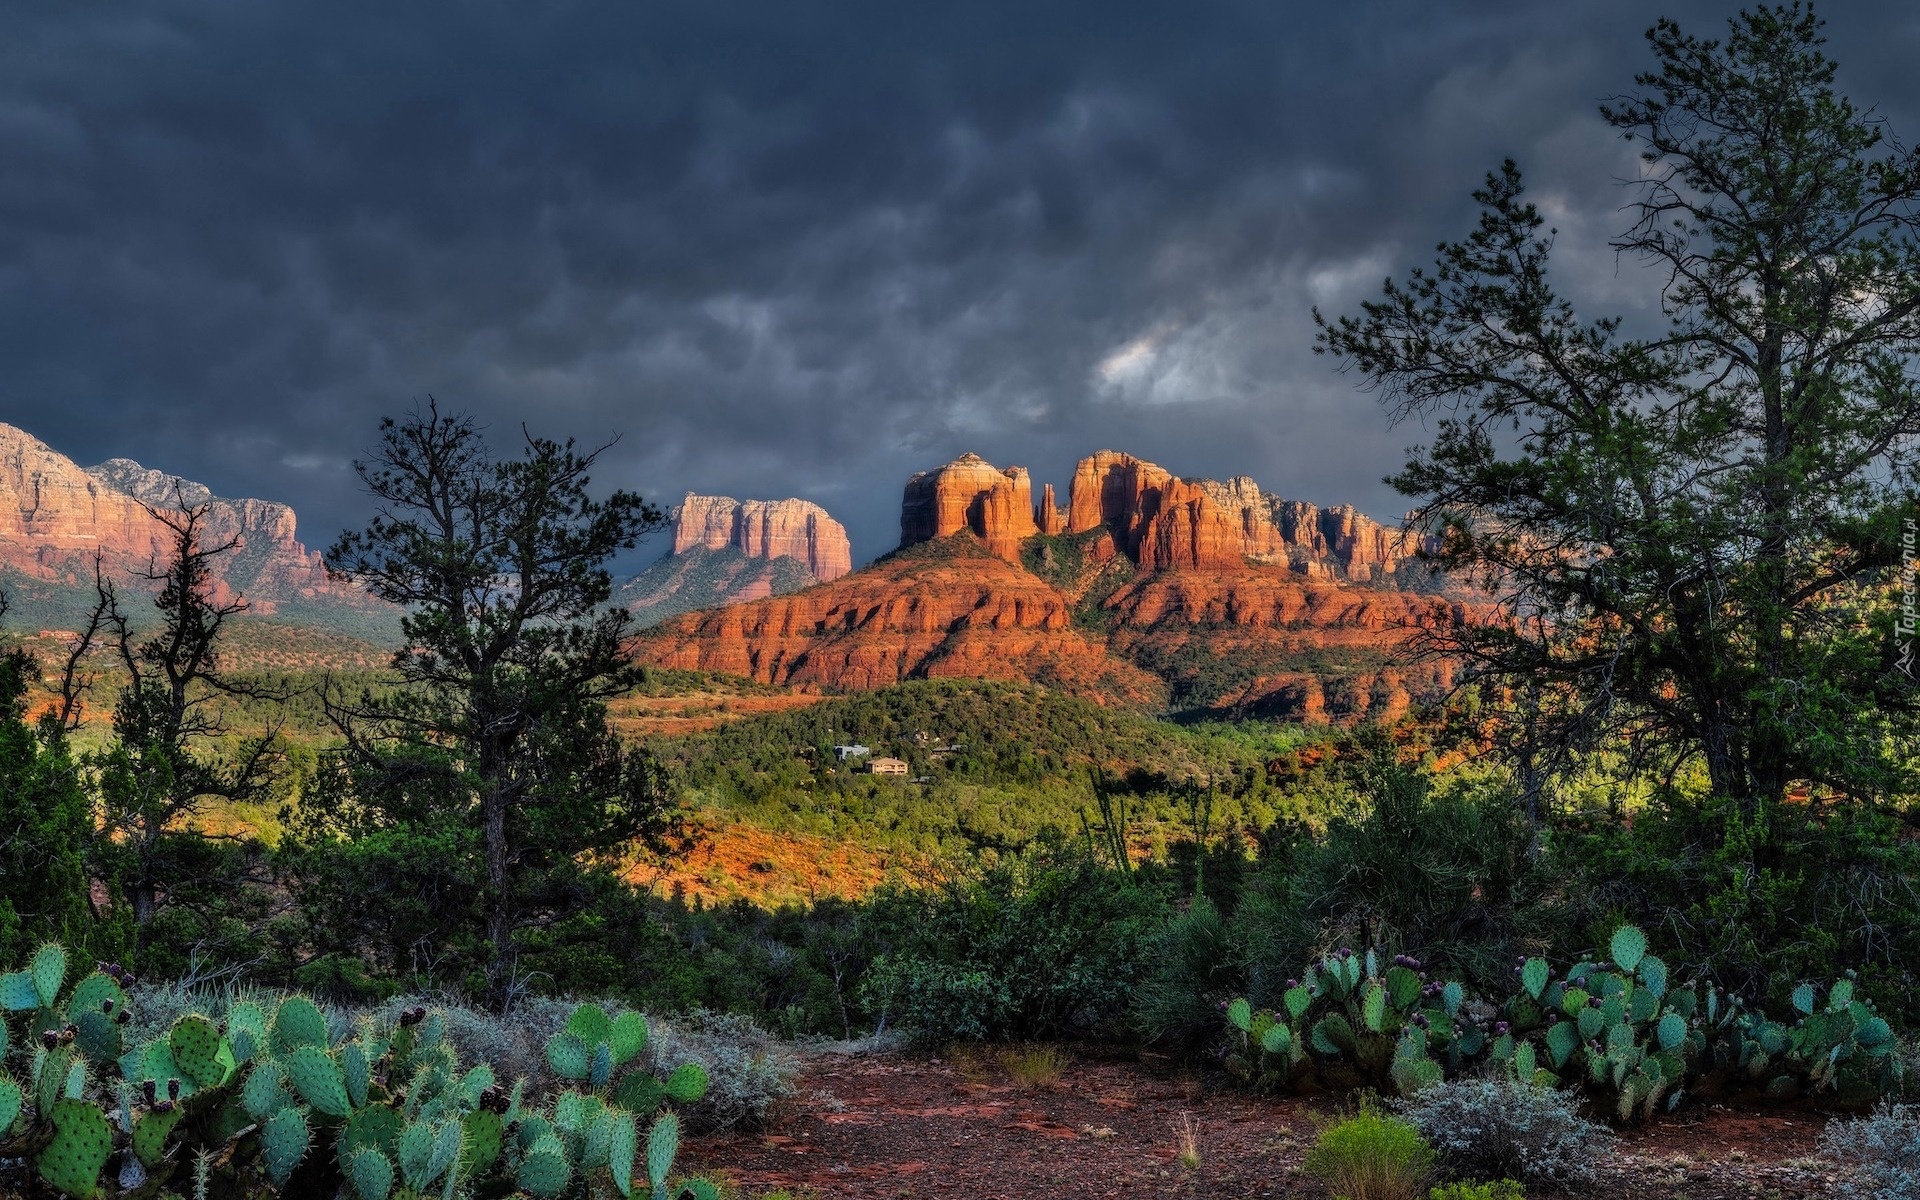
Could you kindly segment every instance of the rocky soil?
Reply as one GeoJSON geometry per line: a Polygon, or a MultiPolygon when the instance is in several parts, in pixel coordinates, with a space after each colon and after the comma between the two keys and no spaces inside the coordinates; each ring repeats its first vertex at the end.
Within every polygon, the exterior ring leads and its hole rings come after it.
{"type": "MultiPolygon", "coordinates": [[[[1009,1200],[1169,1196],[1210,1198],[1296,1197],[1326,1200],[1326,1190],[1302,1171],[1301,1161],[1331,1103],[1321,1101],[1258,1098],[1220,1089],[1198,1075],[1091,1057],[1071,1062],[1051,1084],[1019,1087],[990,1053],[940,1057],[809,1055],[799,1097],[765,1131],[732,1133],[698,1140],[684,1161],[689,1169],[722,1172],[749,1198],[779,1189],[827,1200],[842,1198],[1009,1200]],[[1181,1163],[1183,1129],[1191,1127],[1199,1165],[1181,1163]]],[[[1815,1113],[1700,1109],[1624,1135],[1606,1176],[1577,1194],[1620,1200],[1780,1200],[1837,1194],[1826,1166],[1812,1157],[1824,1118],[1815,1113]]]]}

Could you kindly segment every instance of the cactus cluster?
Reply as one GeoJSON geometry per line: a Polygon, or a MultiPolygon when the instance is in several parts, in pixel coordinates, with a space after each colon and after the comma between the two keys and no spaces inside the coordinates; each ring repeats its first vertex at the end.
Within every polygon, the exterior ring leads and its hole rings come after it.
{"type": "Polygon", "coordinates": [[[24,1084],[0,1070],[0,1192],[104,1199],[192,1195],[356,1197],[360,1200],[451,1200],[455,1196],[524,1194],[544,1198],[617,1195],[625,1200],[708,1200],[714,1189],[698,1180],[674,1186],[670,1178],[680,1135],[673,1113],[659,1114],[643,1136],[641,1124],[665,1100],[698,1101],[708,1082],[696,1066],[644,1087],[630,1065],[644,1046],[647,1026],[637,1013],[612,1019],[595,1006],[581,1006],[548,1053],[558,1072],[587,1086],[564,1091],[543,1105],[529,1101],[524,1080],[503,1085],[485,1063],[463,1068],[439,1014],[413,1008],[388,1025],[368,1021],[341,1039],[311,1000],[290,995],[269,1008],[251,1000],[234,1003],[221,1023],[190,1013],[150,1044],[124,1047],[130,977],[107,964],[66,990],[67,960],[59,946],[47,946],[25,970],[0,977],[0,1064],[23,1071],[24,1084]],[[32,1172],[31,1180],[8,1175],[15,1166],[32,1172]]]}
{"type": "Polygon", "coordinates": [[[1845,978],[1828,989],[1823,1006],[1813,985],[1802,985],[1791,998],[1798,1017],[1791,1026],[1768,1020],[1712,985],[1676,985],[1640,929],[1624,925],[1611,937],[1608,960],[1579,962],[1558,978],[1545,958],[1523,958],[1514,965],[1515,990],[1501,1003],[1470,997],[1460,982],[1428,980],[1419,963],[1402,955],[1386,966],[1374,952],[1343,951],[1316,964],[1301,981],[1289,981],[1278,1010],[1258,1012],[1242,999],[1230,1003],[1228,1071],[1258,1087],[1284,1089],[1366,1087],[1408,1095],[1454,1074],[1490,1066],[1532,1085],[1579,1087],[1623,1122],[1675,1107],[1689,1091],[1716,1092],[1754,1088],[1777,1100],[1824,1090],[1847,1102],[1868,1102],[1899,1083],[1892,1030],[1845,978]]]}
{"type": "Polygon", "coordinates": [[[1260,1088],[1286,1089],[1309,1085],[1329,1090],[1363,1086],[1411,1094],[1483,1053],[1488,1037],[1462,1011],[1465,994],[1459,984],[1430,981],[1418,961],[1403,955],[1384,963],[1376,951],[1360,953],[1344,948],[1311,967],[1302,979],[1288,981],[1278,1010],[1257,1013],[1242,999],[1229,1005],[1227,1018],[1242,1040],[1226,1061],[1227,1070],[1260,1088]]]}

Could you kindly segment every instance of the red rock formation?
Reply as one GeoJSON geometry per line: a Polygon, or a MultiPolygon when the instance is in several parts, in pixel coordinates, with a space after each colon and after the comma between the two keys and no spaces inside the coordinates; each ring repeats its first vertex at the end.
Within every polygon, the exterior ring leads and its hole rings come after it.
{"type": "Polygon", "coordinates": [[[673,618],[635,641],[634,656],[644,664],[738,674],[768,683],[872,689],[911,678],[947,677],[1045,680],[1064,689],[1100,699],[1150,703],[1164,696],[1158,681],[1138,668],[1110,657],[1103,646],[1075,629],[1069,601],[1045,582],[1016,566],[977,550],[970,553],[897,557],[827,585],[796,593],[673,618]]]}
{"type": "Polygon", "coordinates": [[[1140,567],[1155,571],[1177,568],[1203,570],[1243,567],[1248,554],[1248,541],[1240,522],[1217,504],[1200,485],[1174,479],[1160,490],[1156,514],[1141,530],[1136,556],[1140,567]]]}
{"type": "Polygon", "coordinates": [[[1021,541],[1037,533],[1029,473],[1021,466],[998,470],[977,455],[969,453],[938,469],[913,475],[904,488],[901,523],[901,547],[944,538],[963,531],[973,532],[995,556],[1017,563],[1021,541]]]}
{"type": "Polygon", "coordinates": [[[22,430],[0,424],[0,493],[13,499],[0,504],[0,568],[61,586],[90,587],[96,554],[108,576],[125,583],[164,559],[170,550],[170,532],[145,507],[167,510],[181,503],[207,506],[206,545],[234,541],[234,551],[214,560],[216,590],[222,599],[244,594],[255,615],[271,615],[292,601],[317,601],[370,611],[379,604],[358,588],[328,579],[321,557],[298,542],[294,512],[288,506],[261,500],[217,498],[204,486],[156,471],[126,459],[114,459],[86,471],[22,430]]]}
{"type": "Polygon", "coordinates": [[[689,492],[673,513],[674,554],[682,554],[697,546],[715,550],[738,549],[750,557],[766,559],[789,557],[801,562],[816,579],[827,582],[851,572],[850,544],[844,527],[816,504],[798,499],[741,502],[728,497],[702,496],[689,492]]]}
{"type": "Polygon", "coordinates": [[[1053,484],[1044,485],[1042,498],[1036,518],[1036,523],[1042,533],[1050,535],[1058,535],[1067,531],[1067,516],[1057,509],[1053,484]]]}
{"type": "Polygon", "coordinates": [[[1079,461],[1073,480],[1067,532],[1078,533],[1106,526],[1122,551],[1148,569],[1230,569],[1252,562],[1281,564],[1311,578],[1340,578],[1366,583],[1392,574],[1418,551],[1417,535],[1382,526],[1347,505],[1324,510],[1264,492],[1252,479],[1241,475],[1225,482],[1179,479],[1156,465],[1123,453],[1104,450],[1079,461]]]}
{"type": "Polygon", "coordinates": [[[1070,488],[1067,533],[1082,533],[1104,525],[1111,531],[1119,550],[1136,559],[1143,527],[1159,512],[1162,490],[1174,480],[1170,472],[1127,454],[1104,450],[1079,460],[1070,488]]]}

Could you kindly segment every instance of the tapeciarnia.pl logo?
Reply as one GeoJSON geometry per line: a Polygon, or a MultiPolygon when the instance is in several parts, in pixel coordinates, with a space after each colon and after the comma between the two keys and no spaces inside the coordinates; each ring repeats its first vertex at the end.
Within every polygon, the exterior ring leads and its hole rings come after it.
{"type": "Polygon", "coordinates": [[[1920,628],[1920,558],[1916,558],[1916,543],[1920,541],[1920,521],[1911,516],[1903,519],[1901,574],[1902,606],[1896,628],[1897,667],[1911,679],[1915,678],[1916,631],[1920,628]]]}

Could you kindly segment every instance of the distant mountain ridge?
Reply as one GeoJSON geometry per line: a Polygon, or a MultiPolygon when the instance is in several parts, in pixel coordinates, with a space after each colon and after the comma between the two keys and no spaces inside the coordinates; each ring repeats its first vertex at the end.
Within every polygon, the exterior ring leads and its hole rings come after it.
{"type": "Polygon", "coordinates": [[[96,559],[109,578],[125,586],[167,560],[170,534],[147,506],[164,511],[181,503],[208,506],[206,533],[209,544],[233,540],[236,548],[214,562],[214,590],[223,599],[244,595],[252,616],[306,622],[363,634],[392,627],[396,611],[355,586],[328,578],[322,557],[298,540],[296,515],[289,506],[268,500],[218,498],[205,486],[119,457],[85,470],[19,427],[0,424],[0,577],[19,611],[47,623],[78,615],[90,600],[96,559]]]}

